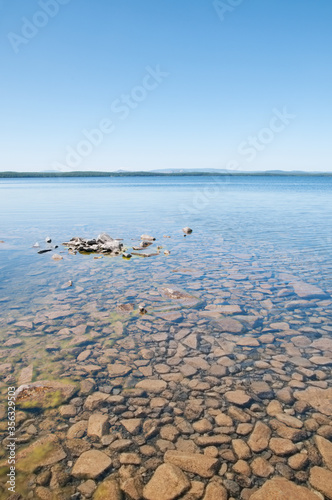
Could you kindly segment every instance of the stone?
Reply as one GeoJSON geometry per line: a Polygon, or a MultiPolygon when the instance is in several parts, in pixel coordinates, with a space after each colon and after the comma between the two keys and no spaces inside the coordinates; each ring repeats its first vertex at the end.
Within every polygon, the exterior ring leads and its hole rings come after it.
{"type": "Polygon", "coordinates": [[[77,410],[75,406],[70,404],[68,405],[64,405],[60,406],[59,411],[60,415],[65,418],[72,418],[76,416],[77,410]]]}
{"type": "Polygon", "coordinates": [[[244,475],[249,477],[251,474],[251,469],[247,461],[243,460],[239,460],[232,466],[233,471],[239,474],[244,475]]]}
{"type": "Polygon", "coordinates": [[[227,491],[224,486],[214,481],[212,481],[207,485],[203,499],[204,500],[226,500],[228,499],[228,495],[227,491]]]}
{"type": "Polygon", "coordinates": [[[123,500],[123,496],[121,491],[119,485],[115,479],[106,478],[103,482],[102,481],[99,485],[93,496],[93,500],[123,500]]]}
{"type": "Polygon", "coordinates": [[[223,426],[227,427],[231,427],[233,426],[233,422],[231,418],[227,415],[222,413],[215,415],[215,421],[217,425],[223,427],[223,426]]]}
{"type": "Polygon", "coordinates": [[[83,437],[86,432],[88,424],[87,420],[83,420],[78,422],[77,422],[70,427],[67,432],[67,438],[70,439],[79,438],[83,437]]]}
{"type": "Polygon", "coordinates": [[[283,410],[281,404],[278,400],[272,400],[268,405],[266,409],[267,414],[270,416],[274,416],[280,413],[282,413],[283,410]]]}
{"type": "Polygon", "coordinates": [[[17,470],[27,473],[32,473],[40,467],[50,466],[55,464],[66,458],[67,455],[61,446],[56,436],[52,434],[41,438],[36,441],[27,447],[21,450],[17,454],[17,460],[16,464],[17,470]]]}
{"type": "Polygon", "coordinates": [[[120,463],[123,465],[139,465],[141,464],[141,460],[138,454],[136,453],[122,453],[120,456],[120,463]]]}
{"type": "Polygon", "coordinates": [[[131,499],[129,500],[141,500],[143,497],[143,490],[144,486],[142,481],[139,476],[135,476],[137,477],[132,477],[126,480],[125,480],[121,486],[122,491],[131,499]]]}
{"type": "Polygon", "coordinates": [[[82,495],[88,497],[88,498],[92,496],[92,495],[96,489],[96,482],[90,479],[80,484],[77,489],[79,490],[82,495]]]}
{"type": "Polygon", "coordinates": [[[58,254],[54,254],[52,257],[52,259],[58,261],[63,260],[63,257],[62,256],[58,254]]]}
{"type": "Polygon", "coordinates": [[[205,487],[204,483],[203,483],[199,481],[191,481],[191,486],[187,493],[182,497],[181,496],[181,500],[201,500],[202,497],[204,492],[205,487]]]}
{"type": "Polygon", "coordinates": [[[83,453],[82,454],[75,463],[72,471],[72,475],[77,478],[82,479],[95,479],[102,475],[103,473],[111,467],[112,463],[111,459],[104,453],[98,450],[90,450],[83,453]]]}
{"type": "Polygon", "coordinates": [[[241,333],[243,329],[243,325],[237,320],[232,318],[222,318],[217,320],[217,323],[219,327],[222,332],[235,333],[241,333]]]}
{"type": "Polygon", "coordinates": [[[311,486],[331,500],[332,498],[332,471],[319,467],[315,466],[310,470],[310,474],[309,481],[311,486]]]}
{"type": "Polygon", "coordinates": [[[269,447],[273,453],[277,455],[282,456],[293,454],[297,452],[298,450],[294,443],[288,439],[280,438],[271,438],[269,443],[269,447]]]}
{"type": "Polygon", "coordinates": [[[174,426],[170,424],[167,424],[169,425],[162,426],[160,430],[160,435],[162,439],[167,440],[173,442],[177,441],[176,440],[179,435],[179,431],[178,431],[177,427],[174,426]]]}
{"type": "Polygon", "coordinates": [[[192,425],[195,431],[199,433],[199,434],[203,434],[212,430],[213,428],[213,427],[210,421],[206,419],[202,419],[195,422],[192,425]]]}
{"type": "Polygon", "coordinates": [[[267,481],[266,481],[262,487],[257,491],[250,496],[250,500],[319,500],[319,497],[312,491],[304,487],[296,485],[295,483],[290,481],[285,478],[276,477],[272,479],[267,481]]]}
{"type": "Polygon", "coordinates": [[[265,424],[263,422],[257,421],[253,431],[248,440],[248,444],[253,452],[258,453],[266,449],[268,446],[271,435],[271,429],[265,424]]]}
{"type": "Polygon", "coordinates": [[[318,287],[314,285],[306,283],[302,281],[296,281],[291,283],[294,289],[295,294],[302,299],[323,298],[327,297],[329,295],[328,294],[318,287]]]}
{"type": "Polygon", "coordinates": [[[239,406],[243,407],[248,406],[251,400],[251,398],[245,391],[241,390],[237,390],[233,391],[230,391],[225,393],[225,399],[230,403],[239,406]]]}
{"type": "Polygon", "coordinates": [[[277,413],[275,416],[277,420],[278,420],[286,425],[294,428],[301,429],[303,426],[303,422],[297,418],[291,416],[285,413],[277,413]]]}
{"type": "Polygon", "coordinates": [[[30,383],[32,381],[33,375],[33,364],[30,364],[30,365],[26,367],[21,370],[20,375],[18,381],[18,386],[19,386],[30,383]]]}
{"type": "Polygon", "coordinates": [[[142,424],[142,419],[138,418],[135,418],[131,419],[124,419],[120,421],[121,424],[130,434],[135,435],[139,434],[142,424]]]}
{"type": "Polygon", "coordinates": [[[263,399],[269,399],[273,398],[274,394],[274,392],[266,382],[262,381],[255,381],[251,383],[251,389],[255,395],[256,394],[259,397],[263,399]]]}
{"type": "Polygon", "coordinates": [[[166,382],[162,380],[158,380],[146,379],[141,381],[136,384],[136,388],[142,389],[143,390],[148,393],[157,394],[159,394],[165,390],[167,386],[166,382]]]}
{"type": "Polygon", "coordinates": [[[132,371],[132,368],[120,363],[113,363],[115,364],[110,364],[107,366],[110,379],[111,378],[113,378],[122,377],[128,374],[132,371]]]}
{"type": "Polygon", "coordinates": [[[190,489],[190,482],[181,469],[176,466],[169,463],[166,463],[159,466],[154,473],[152,477],[143,490],[143,495],[145,500],[174,500],[190,489]]]}
{"type": "Polygon", "coordinates": [[[84,409],[89,410],[87,411],[92,411],[96,409],[104,403],[109,397],[109,395],[104,393],[99,392],[95,392],[87,397],[84,404],[84,409]]]}
{"type": "Polygon", "coordinates": [[[298,400],[303,401],[309,404],[313,408],[322,413],[329,416],[332,416],[332,388],[323,389],[316,387],[310,387],[303,391],[296,391],[293,396],[298,400]]]}
{"type": "Polygon", "coordinates": [[[308,459],[308,455],[305,453],[298,453],[288,458],[288,465],[294,470],[301,470],[306,467],[309,461],[308,459]]]}
{"type": "Polygon", "coordinates": [[[108,432],[109,428],[109,426],[108,415],[103,414],[99,413],[95,413],[90,416],[88,423],[87,434],[89,437],[93,437],[101,439],[108,432]]]}
{"type": "Polygon", "coordinates": [[[142,234],[144,235],[141,235],[141,239],[143,240],[150,241],[155,241],[156,238],[146,234],[142,234]]]}
{"type": "Polygon", "coordinates": [[[268,477],[274,472],[274,468],[267,460],[262,457],[257,457],[250,464],[253,474],[259,477],[267,478],[268,477]]]}
{"type": "Polygon", "coordinates": [[[332,470],[332,443],[323,437],[322,436],[316,435],[314,439],[319,452],[321,455],[326,466],[331,470],[332,470]]]}
{"type": "Polygon", "coordinates": [[[250,458],[251,454],[250,448],[249,447],[245,441],[241,439],[233,439],[232,442],[232,446],[234,451],[238,458],[239,459],[246,459],[250,458]]]}
{"type": "Polygon", "coordinates": [[[184,471],[193,473],[198,475],[202,477],[208,478],[212,477],[215,473],[218,467],[219,463],[218,459],[214,458],[204,455],[196,453],[189,453],[177,451],[170,450],[165,453],[164,458],[165,462],[175,465],[184,471]]]}
{"type": "Polygon", "coordinates": [[[43,409],[56,407],[62,404],[72,397],[78,391],[78,387],[74,384],[55,381],[49,381],[40,381],[22,385],[16,390],[16,404],[21,408],[36,409],[38,408],[43,409]]]}

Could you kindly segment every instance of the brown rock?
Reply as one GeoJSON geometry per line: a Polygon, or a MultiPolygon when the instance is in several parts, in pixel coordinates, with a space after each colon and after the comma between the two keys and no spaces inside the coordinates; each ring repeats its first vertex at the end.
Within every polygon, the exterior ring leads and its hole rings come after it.
{"type": "Polygon", "coordinates": [[[175,465],[185,471],[194,473],[202,477],[210,478],[214,475],[218,467],[219,463],[218,459],[214,458],[204,455],[196,453],[189,453],[170,450],[166,452],[164,458],[165,462],[175,465]]]}
{"type": "Polygon", "coordinates": [[[250,496],[250,500],[318,500],[318,496],[313,492],[305,487],[299,486],[292,482],[284,478],[276,477],[264,483],[264,485],[256,492],[250,496]]]}
{"type": "Polygon", "coordinates": [[[309,481],[312,487],[319,491],[329,499],[332,500],[332,472],[323,468],[315,466],[310,471],[310,476],[309,481]]]}
{"type": "Polygon", "coordinates": [[[263,477],[266,478],[270,476],[274,471],[274,468],[268,461],[261,457],[258,457],[253,460],[250,465],[252,470],[253,474],[259,477],[263,477]]]}
{"type": "Polygon", "coordinates": [[[212,481],[207,485],[205,493],[203,500],[227,500],[228,496],[227,491],[223,486],[218,483],[214,481],[212,481]]]}
{"type": "Polygon", "coordinates": [[[141,381],[136,384],[136,388],[142,389],[143,390],[148,393],[158,394],[162,392],[166,389],[167,385],[168,384],[164,381],[162,380],[158,380],[146,379],[141,381]]]}
{"type": "Polygon", "coordinates": [[[297,452],[298,451],[297,447],[293,444],[293,442],[288,439],[280,438],[271,438],[269,443],[269,447],[276,455],[283,456],[293,454],[297,452]]]}
{"type": "Polygon", "coordinates": [[[40,467],[44,467],[56,464],[65,458],[67,455],[61,446],[56,436],[51,434],[51,435],[46,436],[39,439],[27,447],[19,451],[16,456],[17,460],[16,465],[17,470],[27,473],[32,473],[40,467]]]}
{"type": "Polygon", "coordinates": [[[246,406],[250,403],[251,399],[251,398],[245,391],[241,390],[237,390],[233,391],[230,391],[225,393],[225,398],[229,403],[237,405],[243,407],[241,406],[246,406]]]}
{"type": "Polygon", "coordinates": [[[181,496],[181,500],[199,500],[202,498],[204,491],[205,487],[204,483],[203,483],[199,481],[191,481],[191,486],[187,493],[182,497],[181,496]]]}
{"type": "Polygon", "coordinates": [[[123,496],[119,486],[116,480],[112,479],[105,479],[98,487],[93,496],[93,500],[122,500],[123,496]]]}
{"type": "Polygon", "coordinates": [[[303,391],[295,391],[294,395],[296,399],[307,402],[309,405],[325,415],[332,416],[332,388],[324,389],[319,388],[315,387],[310,387],[303,391]]]}
{"type": "Polygon", "coordinates": [[[246,460],[239,460],[232,466],[233,471],[239,474],[241,474],[249,477],[251,474],[251,469],[246,460]]]}
{"type": "Polygon", "coordinates": [[[303,422],[300,420],[285,413],[279,413],[274,416],[278,419],[278,420],[286,425],[294,428],[301,429],[303,426],[303,422]]]}
{"type": "Polygon", "coordinates": [[[210,421],[206,419],[202,419],[193,423],[192,425],[195,431],[201,434],[203,434],[212,430],[213,427],[210,421]]]}
{"type": "Polygon", "coordinates": [[[253,452],[258,453],[264,450],[268,447],[269,440],[271,435],[271,429],[267,425],[262,422],[258,421],[255,426],[253,431],[249,438],[248,443],[249,446],[253,452]]]}
{"type": "Polygon", "coordinates": [[[129,367],[123,364],[117,363],[113,363],[115,364],[109,364],[107,368],[108,368],[109,376],[111,378],[123,377],[132,371],[132,368],[129,367]]]}
{"type": "Polygon", "coordinates": [[[332,470],[332,443],[323,437],[316,434],[315,439],[315,443],[321,455],[326,466],[331,470],[332,470]]]}
{"type": "Polygon", "coordinates": [[[288,461],[288,465],[294,470],[302,470],[308,463],[308,455],[305,453],[297,453],[289,458],[288,461]]]}
{"type": "Polygon", "coordinates": [[[243,325],[237,320],[230,318],[222,318],[217,320],[218,325],[220,328],[222,332],[235,333],[241,333],[243,329],[243,325]]]}
{"type": "Polygon", "coordinates": [[[77,478],[82,479],[94,479],[98,477],[108,469],[111,467],[112,463],[111,459],[104,453],[98,450],[90,450],[83,453],[78,459],[74,465],[72,471],[72,475],[77,478]]]}
{"type": "Polygon", "coordinates": [[[170,463],[166,463],[159,466],[148,483],[144,488],[143,493],[144,499],[149,500],[173,500],[177,498],[190,488],[190,482],[182,471],[181,469],[170,463]]]}
{"type": "Polygon", "coordinates": [[[263,381],[255,381],[251,383],[251,390],[259,397],[263,399],[269,399],[273,398],[274,393],[273,391],[267,383],[263,381]]]}
{"type": "Polygon", "coordinates": [[[279,401],[275,400],[272,400],[267,407],[266,411],[269,416],[274,416],[278,414],[278,413],[282,413],[283,410],[281,405],[279,401]]]}
{"type": "Polygon", "coordinates": [[[143,490],[144,486],[142,481],[139,476],[135,476],[137,477],[130,478],[125,481],[124,482],[121,487],[122,491],[132,500],[141,500],[143,497],[143,490]]]}
{"type": "Polygon", "coordinates": [[[138,418],[134,418],[132,419],[122,419],[120,422],[121,424],[130,434],[135,435],[139,434],[141,426],[142,426],[142,419],[138,418]]]}
{"type": "Polygon", "coordinates": [[[246,459],[250,458],[251,454],[250,448],[249,447],[244,440],[240,439],[233,439],[232,442],[232,446],[235,453],[239,459],[246,459]]]}
{"type": "Polygon", "coordinates": [[[95,413],[90,416],[88,423],[87,435],[91,437],[93,437],[100,438],[106,434],[107,434],[109,427],[108,416],[104,414],[99,413],[95,413]]]}

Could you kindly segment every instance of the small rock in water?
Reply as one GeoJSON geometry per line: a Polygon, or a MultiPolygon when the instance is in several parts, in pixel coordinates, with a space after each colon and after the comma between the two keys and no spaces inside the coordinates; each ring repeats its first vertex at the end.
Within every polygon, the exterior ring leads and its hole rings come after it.
{"type": "Polygon", "coordinates": [[[194,231],[190,228],[188,227],[184,227],[186,228],[183,228],[183,232],[186,234],[190,234],[194,231]]]}
{"type": "Polygon", "coordinates": [[[151,241],[142,241],[140,244],[141,249],[142,248],[145,248],[153,244],[152,243],[151,241]]]}
{"type": "Polygon", "coordinates": [[[38,254],[41,254],[52,251],[52,249],[42,249],[44,250],[40,250],[39,249],[38,254]]]}
{"type": "Polygon", "coordinates": [[[39,248],[40,246],[40,245],[37,241],[33,246],[33,248],[39,248]]]}
{"type": "Polygon", "coordinates": [[[64,258],[58,254],[54,254],[52,257],[53,260],[61,260],[64,258]]]}
{"type": "Polygon", "coordinates": [[[123,252],[122,257],[126,259],[129,259],[133,256],[129,253],[124,253],[123,252]]]}
{"type": "Polygon", "coordinates": [[[46,243],[51,243],[52,241],[52,240],[49,236],[45,238],[46,243]]]}
{"type": "Polygon", "coordinates": [[[147,235],[143,234],[142,236],[141,234],[141,239],[144,240],[151,241],[155,241],[155,238],[149,235],[147,235]]]}
{"type": "Polygon", "coordinates": [[[146,304],[142,303],[138,305],[138,307],[140,314],[146,314],[147,312],[146,307],[145,309],[145,305],[146,304]]]}

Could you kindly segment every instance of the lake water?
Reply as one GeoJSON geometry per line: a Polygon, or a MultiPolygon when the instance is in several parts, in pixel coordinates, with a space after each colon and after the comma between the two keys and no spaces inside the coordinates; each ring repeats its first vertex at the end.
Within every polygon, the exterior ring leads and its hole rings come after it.
{"type": "MultiPolygon", "coordinates": [[[[2,392],[9,384],[17,387],[22,380],[22,369],[33,366],[27,381],[66,379],[79,384],[87,378],[94,379],[93,390],[115,396],[147,379],[165,382],[164,397],[172,411],[154,406],[145,414],[135,400],[114,414],[108,409],[111,424],[122,438],[129,438],[118,418],[166,419],[167,425],[175,425],[177,415],[185,415],[183,390],[188,401],[201,400],[203,410],[198,415],[213,420],[214,412],[227,411],[233,401],[219,398],[228,391],[243,390],[253,398],[249,404],[234,403],[245,408],[254,401],[262,406],[262,416],[267,406],[266,396],[253,391],[250,384],[264,379],[274,392],[289,386],[295,391],[314,387],[331,388],[331,345],[313,343],[332,335],[331,310],[332,276],[332,177],[187,177],[44,179],[0,179],[0,319],[2,392]],[[94,238],[102,232],[123,240],[128,251],[140,242],[141,234],[151,234],[157,239],[148,251],[161,247],[158,255],[147,258],[136,256],[127,261],[120,256],[96,259],[94,255],[70,255],[62,243],[74,236],[94,238]],[[43,249],[48,235],[57,250],[41,255],[32,247],[37,241],[43,249]],[[128,368],[128,373],[112,373],[117,363],[128,368]],[[194,233],[185,237],[181,229],[189,225],[194,233]],[[138,314],[139,303],[144,303],[148,314],[138,314]],[[58,261],[51,259],[55,252],[64,258],[58,261]],[[221,400],[219,405],[210,403],[213,398],[221,400]]],[[[58,408],[41,410],[36,417],[37,433],[43,436],[43,421],[46,417],[54,421],[53,433],[64,424],[89,418],[89,413],[84,406],[87,393],[81,391],[82,402],[76,401],[76,417],[59,414],[58,408]]],[[[182,441],[174,441],[164,449],[155,444],[159,435],[146,436],[142,430],[143,441],[156,447],[159,459],[166,449],[181,449],[182,441]]],[[[58,438],[73,463],[78,458],[67,445],[63,431],[59,429],[58,438]]],[[[74,493],[80,481],[70,476],[67,497],[74,493]]],[[[203,447],[194,433],[193,442],[198,451],[203,447]]],[[[249,486],[260,486],[263,479],[256,477],[249,486]]],[[[146,465],[148,477],[154,469],[146,465]]],[[[138,439],[130,451],[137,451],[138,439]]],[[[301,482],[294,471],[293,481],[301,482]]],[[[180,437],[190,441],[180,430],[180,437]]],[[[35,483],[29,486],[34,495],[35,483]]]]}

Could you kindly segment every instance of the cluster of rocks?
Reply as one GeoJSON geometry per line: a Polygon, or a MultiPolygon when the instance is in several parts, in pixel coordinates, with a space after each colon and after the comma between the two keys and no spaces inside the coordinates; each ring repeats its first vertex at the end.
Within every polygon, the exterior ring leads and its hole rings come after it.
{"type": "Polygon", "coordinates": [[[68,250],[73,253],[77,252],[96,253],[109,254],[113,255],[117,255],[121,254],[123,249],[123,245],[122,240],[116,239],[111,238],[108,234],[102,233],[95,239],[87,239],[78,237],[74,237],[68,242],[63,243],[64,246],[68,247],[68,250]]]}

